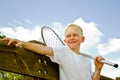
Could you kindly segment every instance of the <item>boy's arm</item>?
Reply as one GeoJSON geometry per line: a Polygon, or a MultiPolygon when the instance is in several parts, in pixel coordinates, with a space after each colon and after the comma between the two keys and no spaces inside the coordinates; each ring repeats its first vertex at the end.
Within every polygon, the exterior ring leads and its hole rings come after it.
{"type": "Polygon", "coordinates": [[[39,54],[50,55],[48,56],[53,56],[53,49],[50,47],[45,46],[40,44],[38,44],[27,42],[23,42],[21,46],[22,46],[22,47],[37,53],[39,54]]]}
{"type": "Polygon", "coordinates": [[[104,64],[104,63],[99,62],[102,60],[103,60],[105,59],[101,56],[97,56],[94,60],[95,67],[95,71],[92,77],[92,80],[100,80],[100,75],[102,68],[104,64]]]}
{"type": "Polygon", "coordinates": [[[100,80],[100,76],[101,70],[95,70],[95,71],[92,77],[92,80],[100,80]]]}
{"type": "Polygon", "coordinates": [[[16,39],[7,38],[4,38],[0,40],[6,41],[8,46],[13,45],[13,44],[17,47],[22,46],[22,47],[37,53],[40,54],[42,54],[51,56],[55,55],[53,53],[53,49],[50,47],[45,46],[41,44],[39,44],[28,42],[23,41],[16,39]]]}

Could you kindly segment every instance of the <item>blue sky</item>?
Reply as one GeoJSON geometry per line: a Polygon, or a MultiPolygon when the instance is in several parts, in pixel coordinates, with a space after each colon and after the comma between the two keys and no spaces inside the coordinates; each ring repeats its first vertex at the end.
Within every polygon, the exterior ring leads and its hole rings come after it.
{"type": "MultiPolygon", "coordinates": [[[[51,26],[49,27],[55,28],[61,37],[63,36],[63,30],[67,24],[72,23],[74,23],[80,25],[84,30],[86,38],[86,41],[84,45],[83,43],[83,47],[82,50],[91,54],[92,55],[98,55],[96,54],[102,55],[109,60],[114,62],[114,61],[120,64],[120,46],[118,45],[120,42],[120,36],[119,32],[120,28],[120,4],[119,6],[120,1],[118,0],[69,0],[42,0],[0,0],[0,31],[8,36],[26,40],[29,40],[34,39],[39,40],[40,38],[40,27],[44,25],[51,26]],[[21,33],[25,32],[24,33],[24,34],[21,33]]],[[[103,74],[110,77],[114,78],[118,76],[120,76],[120,69],[114,69],[108,66],[105,66],[102,73],[103,74]],[[108,74],[110,75],[106,74],[111,72],[110,71],[114,73],[114,75],[112,74],[108,74]]]]}
{"type": "Polygon", "coordinates": [[[0,10],[1,14],[0,19],[0,24],[2,25],[6,25],[9,23],[13,24],[14,25],[20,25],[16,23],[16,21],[20,21],[20,22],[24,20],[24,19],[28,19],[32,21],[33,24],[32,25],[28,25],[24,23],[23,25],[26,27],[33,27],[33,25],[40,25],[42,24],[51,25],[51,23],[56,22],[61,22],[61,24],[65,25],[72,22],[76,19],[81,17],[83,19],[87,22],[91,22],[92,21],[99,25],[98,28],[107,36],[105,36],[106,38],[111,37],[115,37],[120,38],[119,33],[118,35],[120,28],[119,30],[119,26],[120,16],[119,17],[120,12],[119,7],[119,3],[120,1],[116,0],[115,1],[111,0],[98,0],[100,1],[92,0],[94,1],[86,0],[58,0],[51,0],[53,1],[45,0],[36,0],[32,1],[26,0],[1,0],[0,3],[0,10]]]}

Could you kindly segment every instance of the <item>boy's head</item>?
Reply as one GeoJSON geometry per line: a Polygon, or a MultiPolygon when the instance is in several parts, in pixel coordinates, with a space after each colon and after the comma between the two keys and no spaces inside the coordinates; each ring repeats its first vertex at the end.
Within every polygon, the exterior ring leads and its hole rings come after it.
{"type": "Polygon", "coordinates": [[[83,31],[81,27],[75,24],[70,24],[70,26],[69,24],[65,30],[65,37],[64,41],[73,51],[77,50],[78,51],[80,47],[80,45],[83,41],[84,42],[85,37],[83,35],[83,31]]]}
{"type": "Polygon", "coordinates": [[[67,30],[70,28],[75,28],[79,30],[80,31],[80,35],[83,35],[83,31],[81,27],[75,24],[71,24],[67,26],[64,33],[66,37],[67,30]]]}

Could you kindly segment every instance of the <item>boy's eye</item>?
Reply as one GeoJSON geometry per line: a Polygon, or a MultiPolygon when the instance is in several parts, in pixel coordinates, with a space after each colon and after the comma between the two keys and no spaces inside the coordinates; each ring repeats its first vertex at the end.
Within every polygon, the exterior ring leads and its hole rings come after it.
{"type": "Polygon", "coordinates": [[[78,34],[74,34],[73,36],[78,36],[78,34]]]}
{"type": "Polygon", "coordinates": [[[65,37],[70,38],[71,36],[75,37],[79,35],[77,34],[71,34],[73,35],[68,35],[65,37]]]}
{"type": "Polygon", "coordinates": [[[71,36],[69,35],[66,36],[67,38],[71,36]]]}
{"type": "Polygon", "coordinates": [[[77,36],[75,33],[73,36],[77,36]]]}

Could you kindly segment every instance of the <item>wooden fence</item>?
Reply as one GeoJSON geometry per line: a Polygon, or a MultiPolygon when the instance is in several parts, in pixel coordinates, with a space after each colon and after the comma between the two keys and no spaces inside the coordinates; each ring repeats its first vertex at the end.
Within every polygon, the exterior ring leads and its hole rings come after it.
{"type": "Polygon", "coordinates": [[[25,76],[24,79],[25,80],[39,80],[37,79],[44,80],[58,80],[59,78],[58,65],[55,63],[51,62],[51,61],[47,56],[43,55],[39,55],[35,53],[25,49],[21,47],[17,48],[13,46],[10,47],[6,46],[6,43],[1,41],[0,42],[0,69],[3,70],[16,73],[21,74],[25,76]],[[29,78],[31,79],[28,79],[29,78]]]}
{"type": "MultiPolygon", "coordinates": [[[[17,47],[12,46],[8,47],[7,45],[6,47],[6,42],[0,41],[0,70],[1,70],[14,73],[23,75],[22,79],[19,80],[59,80],[59,69],[58,64],[52,62],[49,58],[50,57],[48,57],[44,55],[40,55],[36,53],[30,51],[21,47],[15,48],[17,47]]],[[[114,80],[112,79],[101,75],[101,79],[99,80],[114,80]]],[[[40,42],[36,41],[32,40],[34,41],[30,41],[38,44],[41,44],[46,45],[40,42]]]]}

